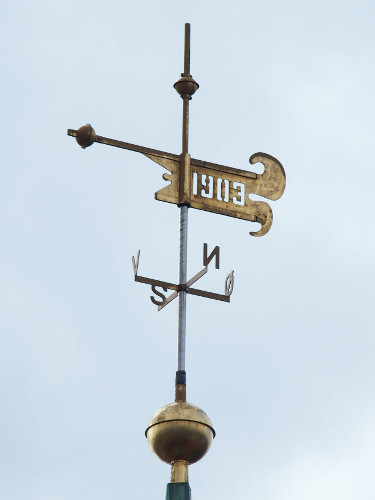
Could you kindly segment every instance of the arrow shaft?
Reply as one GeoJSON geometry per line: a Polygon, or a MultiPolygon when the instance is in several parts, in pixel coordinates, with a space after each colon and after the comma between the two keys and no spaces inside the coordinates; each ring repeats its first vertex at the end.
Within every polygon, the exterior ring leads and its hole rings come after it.
{"type": "MultiPolygon", "coordinates": [[[[118,140],[96,135],[94,141],[98,143],[133,151],[143,154],[177,161],[178,163],[180,160],[180,156],[175,154],[146,147],[137,145],[123,141],[118,140]]],[[[73,137],[77,137],[77,130],[72,129],[68,129],[67,134],[73,137]]]]}

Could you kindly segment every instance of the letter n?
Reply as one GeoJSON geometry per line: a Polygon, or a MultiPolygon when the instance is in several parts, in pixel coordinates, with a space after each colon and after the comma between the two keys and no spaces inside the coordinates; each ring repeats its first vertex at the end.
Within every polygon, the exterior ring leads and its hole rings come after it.
{"type": "Polygon", "coordinates": [[[219,270],[219,264],[220,248],[217,246],[215,246],[214,250],[211,252],[209,256],[207,256],[207,243],[204,243],[203,250],[203,265],[206,267],[215,256],[215,268],[219,270]]]}

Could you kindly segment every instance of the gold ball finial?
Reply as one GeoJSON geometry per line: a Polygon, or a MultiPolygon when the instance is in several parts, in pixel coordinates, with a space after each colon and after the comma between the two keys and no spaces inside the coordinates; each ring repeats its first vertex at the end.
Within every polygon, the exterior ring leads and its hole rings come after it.
{"type": "Polygon", "coordinates": [[[200,460],[207,452],[215,436],[215,432],[208,417],[204,411],[197,407],[189,403],[182,401],[177,401],[159,409],[153,416],[145,433],[152,450],[163,461],[170,464],[180,461],[186,462],[192,464],[200,460]]]}

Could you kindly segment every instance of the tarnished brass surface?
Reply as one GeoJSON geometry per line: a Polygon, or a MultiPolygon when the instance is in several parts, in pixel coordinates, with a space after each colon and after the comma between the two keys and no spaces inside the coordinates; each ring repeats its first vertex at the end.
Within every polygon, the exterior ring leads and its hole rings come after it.
{"type": "Polygon", "coordinates": [[[185,384],[177,383],[175,386],[175,401],[178,402],[186,402],[186,386],[185,384]]]}
{"type": "Polygon", "coordinates": [[[185,402],[177,401],[161,408],[154,414],[146,431],[146,436],[153,451],[163,462],[170,463],[181,460],[186,461],[190,464],[194,463],[201,459],[208,450],[215,435],[215,432],[211,425],[211,422],[205,412],[192,404],[185,402]]]}
{"type": "MultiPolygon", "coordinates": [[[[166,152],[129,143],[122,141],[104,137],[102,136],[96,135],[92,137],[95,132],[93,128],[89,124],[83,127],[89,126],[91,129],[90,134],[94,141],[95,142],[133,151],[141,153],[147,156],[149,155],[173,160],[179,162],[180,155],[178,155],[166,152]]],[[[83,128],[82,126],[79,130],[71,129],[67,129],[67,135],[77,138],[78,132],[83,128]]]]}
{"type": "Polygon", "coordinates": [[[190,204],[191,188],[191,174],[190,155],[187,153],[182,153],[179,166],[179,204],[190,204]]]}
{"type": "Polygon", "coordinates": [[[180,245],[179,284],[138,276],[139,250],[136,259],[132,257],[135,281],[151,285],[152,293],[160,298],[150,297],[151,301],[161,309],[177,297],[179,298],[178,347],[178,369],[176,373],[175,402],[163,407],[155,413],[145,433],[152,449],[161,460],[172,465],[172,482],[188,483],[188,465],[196,462],[202,458],[208,450],[215,436],[215,432],[207,415],[199,408],[186,402],[185,342],[186,330],[186,293],[228,302],[233,291],[234,281],[234,272],[229,273],[225,280],[224,294],[218,294],[190,287],[206,273],[208,264],[215,258],[216,268],[219,269],[219,246],[208,255],[206,243],[204,247],[203,260],[204,268],[188,281],[187,276],[187,216],[189,207],[260,223],[262,227],[258,232],[249,232],[254,236],[261,236],[267,233],[272,223],[272,211],[268,203],[251,199],[252,194],[272,200],[280,198],[285,188],[285,173],[281,164],[276,158],[264,153],[256,153],[250,157],[250,164],[263,163],[264,172],[259,174],[192,158],[188,153],[189,123],[189,102],[199,86],[190,73],[190,26],[187,22],[185,30],[184,71],[174,87],[183,100],[182,138],[182,154],[178,155],[96,135],[90,124],[84,125],[77,130],[69,129],[67,134],[75,138],[82,148],[89,147],[95,142],[134,151],[143,154],[167,170],[162,177],[168,184],[154,194],[157,200],[180,205],[180,245]],[[157,288],[161,288],[165,292],[172,290],[168,298],[157,288]]]}
{"type": "Polygon", "coordinates": [[[267,202],[251,200],[251,193],[272,200],[276,200],[280,198],[285,190],[286,176],[282,165],[277,159],[265,153],[254,153],[249,160],[251,164],[260,163],[264,164],[264,172],[261,174],[191,158],[187,152],[179,155],[95,135],[94,129],[90,125],[86,125],[77,130],[69,129],[68,134],[76,138],[83,149],[96,142],[134,151],[141,153],[166,169],[170,173],[164,173],[162,178],[170,183],[155,193],[155,200],[167,202],[180,205],[185,204],[193,208],[260,223],[262,227],[258,232],[249,232],[253,236],[262,236],[268,232],[272,224],[273,217],[271,208],[267,202]]]}
{"type": "MultiPolygon", "coordinates": [[[[206,266],[200,271],[185,283],[176,284],[164,281],[138,275],[140,251],[137,251],[137,258],[132,257],[132,261],[134,273],[134,281],[151,285],[153,293],[158,295],[162,300],[157,300],[151,296],[151,301],[158,306],[159,311],[177,297],[179,293],[183,292],[212,299],[230,303],[230,295],[232,294],[234,280],[233,275],[234,271],[228,274],[225,281],[225,294],[221,294],[210,292],[203,290],[190,287],[203,276],[207,273],[208,267],[206,266]],[[165,293],[168,290],[172,290],[175,292],[167,298],[162,292],[157,291],[155,287],[161,287],[165,293]]],[[[207,265],[211,260],[210,256],[207,265]]]]}
{"type": "MultiPolygon", "coordinates": [[[[190,24],[186,22],[185,27],[185,33],[184,56],[184,71],[181,75],[181,77],[174,85],[174,87],[179,94],[180,94],[181,98],[190,100],[192,96],[196,91],[199,87],[198,83],[193,79],[190,73],[190,24]]],[[[183,148],[183,150],[187,152],[187,149],[183,148]]]]}
{"type": "MultiPolygon", "coordinates": [[[[272,210],[268,203],[261,201],[255,201],[250,198],[252,193],[275,201],[282,196],[285,188],[285,172],[280,162],[275,158],[264,153],[256,153],[250,157],[250,164],[261,162],[264,166],[264,172],[260,174],[194,159],[190,160],[190,191],[188,200],[184,190],[184,202],[193,208],[260,223],[263,227],[257,232],[250,232],[254,236],[262,236],[268,232],[272,224],[272,210]]],[[[182,170],[175,161],[166,161],[162,158],[153,158],[149,157],[168,170],[171,174],[164,174],[162,179],[170,181],[169,185],[154,194],[157,200],[173,203],[181,203],[181,192],[180,183],[187,185],[186,178],[186,166],[182,170]]]]}
{"type": "Polygon", "coordinates": [[[180,94],[181,98],[187,98],[190,100],[192,95],[194,94],[199,87],[199,84],[190,76],[182,76],[174,85],[174,87],[179,94],[180,94]]]}
{"type": "Polygon", "coordinates": [[[84,149],[87,147],[91,146],[95,141],[96,136],[95,131],[90,124],[86,124],[78,129],[79,130],[75,131],[74,130],[77,143],[84,149]]]}
{"type": "Polygon", "coordinates": [[[174,483],[187,483],[188,481],[188,462],[183,460],[179,460],[172,463],[171,478],[171,482],[174,483]]]}
{"type": "Polygon", "coordinates": [[[220,294],[192,288],[188,288],[184,291],[189,294],[193,295],[200,296],[212,299],[226,302],[230,303],[230,296],[225,294],[225,295],[220,294]]]}

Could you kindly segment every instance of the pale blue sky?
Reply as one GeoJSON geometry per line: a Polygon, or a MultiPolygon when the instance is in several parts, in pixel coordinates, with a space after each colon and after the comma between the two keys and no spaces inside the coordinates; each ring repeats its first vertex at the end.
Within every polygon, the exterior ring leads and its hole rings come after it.
{"type": "Polygon", "coordinates": [[[143,433],[154,411],[173,400],[176,363],[177,300],[159,313],[149,299],[151,288],[134,282],[131,258],[141,248],[140,273],[173,282],[177,279],[178,239],[178,208],[154,200],[154,192],[163,187],[162,168],[141,155],[96,144],[83,151],[65,131],[90,122],[98,134],[179,154],[181,147],[181,101],[173,87],[183,69],[184,22],[191,22],[191,71],[200,86],[191,103],[190,153],[193,157],[247,170],[250,155],[260,150],[279,158],[287,173],[285,196],[272,204],[274,223],[269,234],[259,239],[248,236],[253,224],[195,210],[189,210],[189,276],[202,268],[202,243],[221,246],[221,267],[202,278],[201,287],[221,293],[225,275],[234,268],[236,280],[230,305],[188,296],[187,364],[188,400],[206,410],[218,435],[205,459],[189,468],[193,499],[322,500],[372,500],[375,495],[373,472],[375,463],[374,336],[374,138],[374,3],[369,1],[298,1],[171,2],[25,1],[4,3],[1,18],[1,117],[2,159],[0,170],[0,329],[1,335],[0,498],[7,500],[78,500],[163,499],[170,472],[150,451],[143,433]]]}

